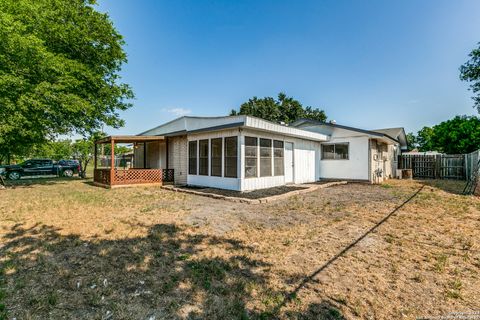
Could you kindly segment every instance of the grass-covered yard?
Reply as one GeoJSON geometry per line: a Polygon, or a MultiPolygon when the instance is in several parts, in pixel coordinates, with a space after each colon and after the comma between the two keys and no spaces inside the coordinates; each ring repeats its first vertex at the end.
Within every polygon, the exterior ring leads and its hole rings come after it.
{"type": "Polygon", "coordinates": [[[456,182],[427,182],[419,194],[355,246],[327,265],[324,264],[416,192],[423,184],[415,181],[395,181],[379,186],[352,184],[324,189],[268,204],[249,205],[171,192],[154,187],[142,187],[108,190],[95,187],[81,180],[49,179],[23,183],[13,189],[0,190],[0,306],[0,317],[22,319],[235,319],[261,318],[304,319],[413,319],[424,316],[439,316],[454,311],[480,310],[480,199],[454,194],[463,186],[456,182]]]}

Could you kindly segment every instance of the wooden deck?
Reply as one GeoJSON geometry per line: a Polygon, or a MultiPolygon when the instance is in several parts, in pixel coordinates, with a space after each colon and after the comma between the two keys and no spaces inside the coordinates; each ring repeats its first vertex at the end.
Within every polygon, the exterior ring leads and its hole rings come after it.
{"type": "Polygon", "coordinates": [[[121,169],[115,168],[116,169],[105,168],[107,169],[98,168],[94,170],[94,184],[104,187],[111,188],[122,186],[139,185],[161,185],[173,182],[173,169],[121,169]]]}

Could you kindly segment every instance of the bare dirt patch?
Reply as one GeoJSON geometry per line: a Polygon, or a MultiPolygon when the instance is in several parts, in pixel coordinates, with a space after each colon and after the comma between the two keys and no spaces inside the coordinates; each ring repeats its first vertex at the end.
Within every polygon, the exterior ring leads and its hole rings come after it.
{"type": "Polygon", "coordinates": [[[249,205],[172,192],[153,187],[106,190],[75,180],[54,182],[0,191],[0,305],[4,304],[9,318],[26,319],[54,319],[65,318],[88,319],[249,319],[413,319],[423,316],[436,316],[455,311],[472,311],[480,309],[478,298],[480,263],[480,199],[451,193],[462,186],[453,182],[446,187],[428,182],[420,194],[400,210],[384,224],[310,280],[289,300],[285,300],[294,289],[336,254],[411,196],[421,186],[419,181],[393,181],[381,186],[351,184],[322,189],[266,204],[249,205]]]}
{"type": "Polygon", "coordinates": [[[183,189],[188,190],[192,190],[201,192],[209,194],[219,195],[227,197],[241,198],[252,199],[258,199],[280,195],[281,195],[295,191],[304,190],[308,189],[308,186],[290,185],[282,186],[258,190],[243,192],[227,190],[212,188],[196,187],[192,186],[182,187],[183,189]]]}

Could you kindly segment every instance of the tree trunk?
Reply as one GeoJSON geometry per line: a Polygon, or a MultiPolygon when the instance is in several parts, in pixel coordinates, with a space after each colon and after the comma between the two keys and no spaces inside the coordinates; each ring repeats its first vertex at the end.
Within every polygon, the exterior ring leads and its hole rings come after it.
{"type": "Polygon", "coordinates": [[[88,165],[89,161],[88,159],[86,160],[82,163],[82,161],[80,161],[81,171],[81,175],[80,173],[81,178],[87,178],[86,169],[88,165]]]}

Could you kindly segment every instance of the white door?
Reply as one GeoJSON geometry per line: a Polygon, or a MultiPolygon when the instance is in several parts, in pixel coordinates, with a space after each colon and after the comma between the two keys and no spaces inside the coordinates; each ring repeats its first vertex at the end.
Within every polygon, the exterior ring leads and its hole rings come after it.
{"type": "Polygon", "coordinates": [[[285,183],[293,183],[294,179],[294,166],[293,147],[293,143],[291,142],[285,142],[285,153],[284,157],[285,161],[285,183]]]}

